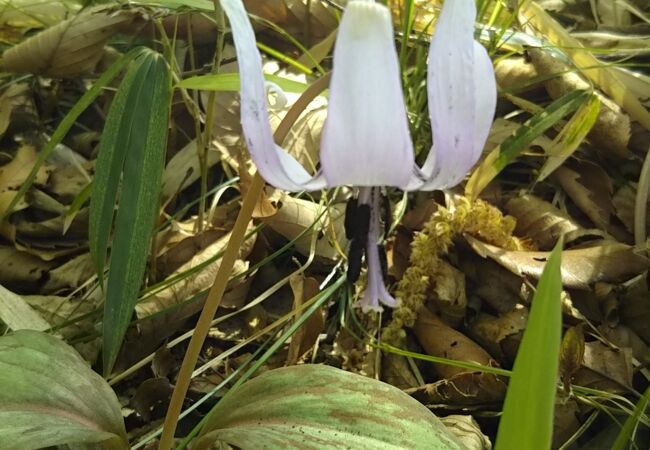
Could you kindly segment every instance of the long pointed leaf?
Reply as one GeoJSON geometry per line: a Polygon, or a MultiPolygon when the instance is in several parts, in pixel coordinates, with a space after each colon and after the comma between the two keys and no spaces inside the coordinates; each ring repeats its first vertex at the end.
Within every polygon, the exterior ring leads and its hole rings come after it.
{"type": "Polygon", "coordinates": [[[562,289],[560,266],[561,260],[562,238],[548,259],[534,296],[526,328],[517,355],[510,380],[501,418],[495,448],[497,450],[550,449],[553,432],[553,422],[557,384],[562,321],[560,296],[562,289]]]}
{"type": "Polygon", "coordinates": [[[103,263],[101,256],[105,253],[114,203],[109,202],[117,188],[119,173],[114,167],[119,167],[118,152],[124,151],[122,186],[119,196],[119,206],[116,214],[114,235],[110,261],[104,309],[103,336],[103,353],[104,373],[109,374],[115,361],[131,317],[142,284],[155,218],[158,212],[160,181],[165,158],[169,111],[171,98],[171,80],[167,64],[160,55],[151,50],[141,56],[143,60],[129,69],[135,73],[124,78],[133,82],[120,87],[127,91],[124,104],[117,103],[118,111],[123,111],[124,115],[110,114],[105,128],[117,136],[109,137],[109,142],[115,145],[124,145],[125,149],[111,149],[102,146],[102,151],[112,150],[111,167],[104,168],[110,173],[94,180],[93,193],[97,192],[104,202],[98,210],[102,212],[99,219],[95,216],[96,263],[103,263]],[[102,191],[108,187],[112,192],[102,191]],[[109,124],[110,119],[118,122],[109,124]]]}
{"type": "MultiPolygon", "coordinates": [[[[135,115],[147,110],[135,108],[142,94],[151,63],[150,58],[142,57],[136,59],[124,78],[110,108],[100,142],[100,148],[97,160],[91,197],[89,217],[89,242],[91,254],[101,283],[102,283],[109,238],[113,222],[115,204],[118,196],[118,190],[127,153],[132,152],[136,145],[142,145],[139,141],[132,142],[131,138],[135,136],[136,140],[143,137],[134,125],[136,121],[141,122],[147,118],[135,115]]],[[[151,98],[142,98],[141,101],[150,102],[151,98]]]]}

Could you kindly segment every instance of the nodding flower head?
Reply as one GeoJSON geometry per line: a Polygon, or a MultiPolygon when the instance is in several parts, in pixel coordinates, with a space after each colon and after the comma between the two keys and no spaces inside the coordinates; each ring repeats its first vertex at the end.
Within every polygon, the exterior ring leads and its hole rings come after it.
{"type": "Polygon", "coordinates": [[[365,309],[381,309],[379,302],[392,307],[397,303],[387,292],[379,265],[381,260],[379,244],[381,223],[376,199],[379,191],[373,187],[391,186],[406,190],[432,190],[453,187],[461,181],[478,159],[487,138],[496,106],[496,83],[491,61],[485,49],[474,38],[475,0],[446,0],[444,4],[431,41],[428,60],[427,89],[433,144],[422,167],[415,163],[390,12],[386,7],[371,0],[349,0],[342,16],[335,46],[327,117],[321,137],[320,170],[313,176],[295,159],[274,142],[268,115],[267,100],[261,57],[256,46],[254,32],[241,0],[221,0],[221,4],[230,22],[239,64],[242,126],[250,154],[262,177],[271,185],[289,191],[315,190],[342,185],[359,186],[359,203],[371,207],[367,240],[363,237],[368,271],[368,286],[360,304],[365,309]]]}

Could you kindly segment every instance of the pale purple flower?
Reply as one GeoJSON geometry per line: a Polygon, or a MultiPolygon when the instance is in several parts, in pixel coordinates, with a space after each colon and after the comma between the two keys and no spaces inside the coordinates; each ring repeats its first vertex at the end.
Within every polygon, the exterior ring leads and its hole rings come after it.
{"type": "Polygon", "coordinates": [[[407,190],[428,190],[449,188],[459,183],[479,158],[489,132],[496,106],[496,83],[491,61],[484,47],[474,40],[475,0],[445,0],[430,46],[427,83],[429,109],[434,144],[421,168],[415,164],[404,99],[390,13],[388,8],[371,0],[349,0],[342,17],[334,50],[333,72],[330,85],[328,113],[321,140],[321,170],[313,177],[290,155],[274,143],[268,115],[261,57],[256,47],[254,32],[241,0],[220,0],[231,25],[239,64],[241,87],[241,120],[249,152],[259,171],[269,184],[288,191],[314,190],[341,185],[359,186],[358,203],[370,206],[370,221],[365,249],[368,278],[365,294],[359,304],[365,310],[381,310],[380,303],[393,307],[398,303],[388,292],[384,284],[378,245],[382,236],[377,187],[392,186],[407,190]]]}

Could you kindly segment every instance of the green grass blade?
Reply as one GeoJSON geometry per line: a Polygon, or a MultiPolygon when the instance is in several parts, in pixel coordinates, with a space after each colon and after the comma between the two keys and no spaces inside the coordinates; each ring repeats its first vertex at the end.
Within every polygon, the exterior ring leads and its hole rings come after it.
{"type": "Polygon", "coordinates": [[[75,123],[77,119],[94,101],[102,92],[102,91],[124,67],[142,52],[142,48],[136,48],[123,55],[112,64],[97,80],[93,85],[77,102],[64,118],[52,135],[50,139],[40,152],[37,161],[33,166],[29,175],[18,191],[5,212],[3,218],[7,217],[12,211],[15,206],[25,194],[32,184],[42,165],[54,149],[63,139],[75,123]]]}
{"type": "MultiPolygon", "coordinates": [[[[220,73],[190,77],[179,82],[177,86],[181,88],[211,91],[227,91],[238,92],[240,88],[239,73],[220,73]]],[[[298,93],[304,92],[308,86],[307,84],[295,81],[279,76],[268,74],[263,75],[266,80],[274,83],[287,92],[298,93]]]]}
{"type": "MultiPolygon", "coordinates": [[[[158,213],[160,183],[166,150],[169,111],[171,99],[171,79],[168,67],[162,56],[149,50],[131,69],[136,74],[125,78],[134,81],[128,85],[123,84],[121,88],[128,92],[124,112],[130,112],[113,120],[119,120],[119,132],[128,135],[123,166],[123,175],[119,206],[115,219],[115,226],[104,309],[103,336],[103,353],[104,373],[109,374],[115,361],[137,300],[146,266],[155,219],[158,213]]],[[[101,180],[95,178],[93,192],[102,192],[101,180]]],[[[107,130],[116,130],[113,123],[109,125],[107,120],[107,130]]],[[[107,183],[114,184],[117,180],[111,179],[107,183]]],[[[101,224],[101,229],[106,230],[106,224],[101,224]]],[[[102,147],[102,151],[107,151],[108,147],[102,147]]],[[[110,219],[112,215],[108,214],[104,217],[110,219]]]]}
{"type": "Polygon", "coordinates": [[[612,450],[627,450],[630,446],[632,439],[633,432],[638,425],[641,417],[643,415],[650,400],[650,387],[648,387],[642,397],[638,402],[632,415],[629,416],[625,422],[612,447],[612,450]]]}
{"type": "Polygon", "coordinates": [[[544,109],[529,119],[498,147],[489,154],[471,176],[466,187],[466,196],[476,198],[489,182],[495,177],[511,162],[515,159],[539,136],[559,122],[562,118],[576,110],[591,97],[591,92],[578,90],[571,92],[556,100],[544,109]]]}
{"type": "Polygon", "coordinates": [[[146,110],[140,109],[136,105],[150,104],[151,99],[141,99],[145,103],[139,103],[147,78],[151,62],[150,58],[142,57],[137,59],[127,72],[111,105],[102,134],[92,190],[89,215],[89,242],[90,250],[100,282],[102,285],[104,268],[119,186],[127,152],[133,152],[143,136],[134,125],[142,126],[147,114],[146,110]],[[140,116],[144,112],[144,117],[140,116]]]}
{"type": "Polygon", "coordinates": [[[580,107],[553,141],[552,147],[547,150],[548,158],[541,169],[537,181],[541,182],[560,166],[561,166],[566,159],[570,157],[586,137],[596,122],[599,116],[601,103],[598,96],[592,95],[590,99],[580,107]]]}
{"type": "Polygon", "coordinates": [[[562,321],[560,296],[562,289],[560,266],[561,260],[562,239],[560,239],[547,262],[537,287],[533,300],[526,328],[517,354],[504,405],[496,442],[495,450],[550,449],[553,432],[553,422],[557,384],[562,321]]]}

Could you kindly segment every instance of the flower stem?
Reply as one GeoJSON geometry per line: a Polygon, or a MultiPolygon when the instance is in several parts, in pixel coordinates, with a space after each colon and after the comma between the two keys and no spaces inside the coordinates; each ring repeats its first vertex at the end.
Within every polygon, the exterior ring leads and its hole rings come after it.
{"type": "MultiPolygon", "coordinates": [[[[191,379],[193,371],[210,328],[210,324],[219,306],[241,246],[245,238],[247,226],[251,219],[254,208],[261,194],[264,183],[258,172],[254,177],[248,191],[245,196],[213,285],[209,292],[183,360],[165,419],[159,446],[159,450],[171,450],[178,420],[191,379]]],[[[281,143],[287,136],[292,126],[311,101],[328,87],[330,75],[325,75],[313,83],[302,95],[287,113],[275,133],[275,141],[281,143]]]]}

